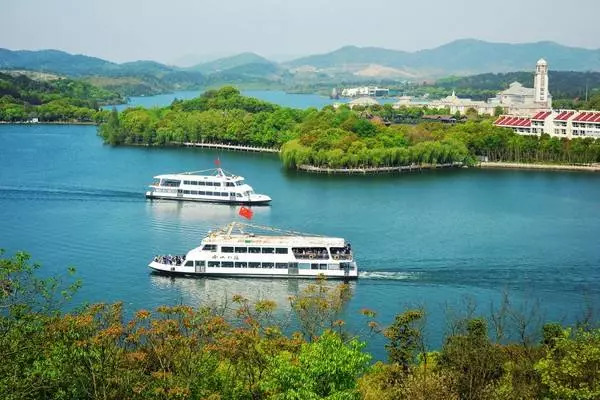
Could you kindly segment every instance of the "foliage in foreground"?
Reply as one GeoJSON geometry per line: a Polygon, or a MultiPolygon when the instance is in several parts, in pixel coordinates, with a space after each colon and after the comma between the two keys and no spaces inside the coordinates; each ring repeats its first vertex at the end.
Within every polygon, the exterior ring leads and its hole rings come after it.
{"type": "MultiPolygon", "coordinates": [[[[493,311],[492,323],[498,340],[490,339],[487,319],[471,317],[456,320],[441,349],[435,352],[428,351],[424,340],[423,309],[408,310],[396,316],[391,326],[381,327],[373,320],[374,312],[365,310],[371,332],[381,332],[387,339],[388,363],[370,364],[371,356],[364,351],[364,344],[345,330],[340,316],[349,297],[347,285],[332,286],[321,280],[290,301],[302,332],[286,334],[273,302],[264,300],[253,303],[239,296],[233,296],[233,309],[163,305],[154,311],[140,310],[127,319],[121,304],[93,304],[68,313],[59,311],[79,285],[71,279],[39,278],[27,255],[20,253],[11,258],[0,258],[0,368],[0,398],[7,399],[288,399],[370,400],[415,399],[598,399],[600,395],[600,331],[588,322],[578,327],[564,328],[557,324],[546,324],[540,334],[542,340],[535,342],[522,329],[519,341],[499,340],[506,335],[505,322],[518,315],[506,307],[493,311]]],[[[526,328],[531,321],[514,318],[526,328]]]]}

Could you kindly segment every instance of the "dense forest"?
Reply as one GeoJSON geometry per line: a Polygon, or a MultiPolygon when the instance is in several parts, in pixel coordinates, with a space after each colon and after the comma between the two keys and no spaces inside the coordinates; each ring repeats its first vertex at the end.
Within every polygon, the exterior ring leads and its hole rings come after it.
{"type": "Polygon", "coordinates": [[[301,110],[287,108],[243,96],[234,88],[227,87],[217,90],[211,90],[192,100],[174,102],[168,107],[150,109],[132,108],[118,114],[115,110],[98,131],[106,142],[114,145],[125,144],[163,145],[190,142],[228,143],[280,148],[284,165],[289,168],[305,165],[339,168],[344,167],[382,167],[460,162],[468,165],[476,162],[479,156],[485,156],[491,161],[566,163],[591,163],[600,161],[600,141],[589,138],[562,139],[546,136],[521,136],[508,129],[493,126],[492,120],[470,113],[468,122],[452,124],[423,122],[424,113],[441,112],[446,110],[427,110],[406,108],[394,109],[389,105],[350,109],[346,106],[301,110]],[[415,125],[393,122],[411,120],[415,125]]]}
{"type": "Polygon", "coordinates": [[[0,73],[0,121],[19,122],[38,118],[40,122],[74,121],[79,122],[100,122],[108,116],[108,112],[99,110],[101,105],[120,103],[125,101],[119,94],[102,89],[85,82],[69,79],[59,79],[37,80],[21,74],[14,74],[0,73]]]}
{"type": "Polygon", "coordinates": [[[181,304],[160,306],[154,310],[127,310],[122,303],[75,305],[68,303],[81,285],[72,268],[65,276],[44,278],[37,264],[31,265],[28,254],[18,253],[13,257],[0,256],[0,395],[5,400],[42,399],[244,399],[350,400],[455,399],[481,400],[552,399],[600,399],[600,329],[589,310],[583,310],[574,326],[542,322],[541,316],[513,304],[509,296],[482,316],[470,305],[448,317],[446,334],[441,348],[434,350],[427,346],[425,323],[426,313],[423,309],[400,310],[389,325],[378,322],[375,310],[362,309],[365,326],[360,332],[350,331],[342,319],[352,292],[348,285],[319,280],[289,300],[295,330],[284,324],[275,301],[263,300],[253,303],[239,295],[234,295],[221,305],[193,307],[181,304]],[[364,339],[383,334],[388,362],[376,362],[365,349],[364,339]]]}

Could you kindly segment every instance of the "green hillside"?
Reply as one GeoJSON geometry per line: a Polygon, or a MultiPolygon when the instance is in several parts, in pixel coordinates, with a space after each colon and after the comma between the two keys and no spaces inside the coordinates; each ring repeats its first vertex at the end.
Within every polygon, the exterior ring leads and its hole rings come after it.
{"type": "Polygon", "coordinates": [[[219,72],[246,65],[273,65],[274,63],[259,55],[249,52],[243,53],[228,57],[220,58],[216,60],[199,64],[189,68],[189,70],[201,72],[205,74],[209,74],[219,72]]]}
{"type": "Polygon", "coordinates": [[[101,121],[105,113],[99,110],[100,105],[120,103],[125,101],[119,94],[102,89],[85,82],[69,79],[59,79],[42,81],[34,80],[24,75],[0,73],[0,121],[18,122],[36,118],[43,122],[70,121],[86,122],[101,121]]]}

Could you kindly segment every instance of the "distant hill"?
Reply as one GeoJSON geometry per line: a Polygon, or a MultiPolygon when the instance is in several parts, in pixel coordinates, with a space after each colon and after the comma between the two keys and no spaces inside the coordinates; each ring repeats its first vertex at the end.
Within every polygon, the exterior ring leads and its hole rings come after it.
{"type": "Polygon", "coordinates": [[[0,69],[20,69],[56,74],[83,79],[95,85],[119,92],[124,95],[147,95],[182,89],[195,89],[201,87],[205,82],[205,76],[198,71],[186,71],[152,61],[138,61],[119,64],[98,58],[82,55],[75,55],[56,50],[47,50],[33,51],[0,49],[0,69]]]}
{"type": "MultiPolygon", "coordinates": [[[[450,76],[466,76],[487,73],[507,73],[515,71],[532,72],[538,59],[543,57],[548,61],[551,73],[555,71],[600,71],[600,50],[592,50],[570,47],[551,42],[542,42],[522,44],[493,43],[470,39],[462,39],[432,49],[410,52],[372,47],[347,46],[325,54],[313,55],[282,63],[275,63],[257,54],[248,52],[203,63],[187,68],[171,66],[152,61],[141,61],[118,63],[84,55],[75,55],[55,50],[27,51],[14,51],[0,48],[0,70],[28,70],[82,79],[95,85],[126,95],[148,95],[176,90],[197,89],[203,87],[231,84],[261,87],[309,90],[316,87],[329,89],[337,85],[370,84],[392,85],[399,82],[431,82],[438,78],[450,76]]],[[[580,79],[573,74],[554,93],[572,93],[567,88],[570,79],[580,79]]],[[[476,95],[485,96],[488,92],[472,92],[476,95]]],[[[490,88],[482,88],[477,90],[497,90],[490,88]]],[[[527,84],[529,79],[520,79],[527,84]]]]}
{"type": "Polygon", "coordinates": [[[75,55],[56,50],[41,50],[37,51],[21,50],[12,51],[8,49],[0,48],[0,68],[5,69],[23,69],[62,74],[62,75],[77,76],[96,74],[105,74],[110,71],[117,69],[119,65],[99,58],[82,55],[75,55]]]}
{"type": "Polygon", "coordinates": [[[549,62],[550,69],[578,71],[600,71],[600,50],[592,50],[570,47],[551,42],[542,42],[522,44],[494,43],[470,39],[459,40],[431,49],[414,52],[409,52],[371,47],[363,47],[347,46],[329,53],[304,57],[285,63],[288,68],[309,67],[320,69],[336,69],[342,71],[358,71],[370,64],[374,64],[397,69],[421,76],[466,75],[488,72],[503,72],[532,70],[537,60],[543,57],[549,62]]]}
{"type": "Polygon", "coordinates": [[[198,71],[207,74],[228,70],[246,65],[274,65],[276,64],[259,55],[249,52],[219,59],[204,63],[199,64],[187,69],[194,71],[198,71]]]}

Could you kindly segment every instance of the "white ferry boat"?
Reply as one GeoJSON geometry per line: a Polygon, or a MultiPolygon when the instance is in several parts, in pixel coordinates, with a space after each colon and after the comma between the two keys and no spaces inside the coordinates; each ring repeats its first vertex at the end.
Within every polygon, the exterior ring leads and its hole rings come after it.
{"type": "Polygon", "coordinates": [[[189,251],[185,256],[156,256],[148,267],[161,273],[204,276],[216,276],[302,278],[315,278],[321,275],[335,279],[357,279],[358,275],[357,265],[354,260],[351,245],[342,238],[327,237],[265,227],[236,222],[233,222],[223,228],[210,232],[201,242],[200,246],[189,251]],[[249,229],[265,231],[271,234],[252,234],[249,229]]]}
{"type": "Polygon", "coordinates": [[[146,197],[152,199],[186,200],[233,204],[265,205],[272,201],[270,197],[263,194],[256,194],[251,186],[245,183],[243,177],[231,174],[219,168],[209,170],[159,175],[154,177],[154,182],[150,186],[150,190],[146,192],[146,197]]]}

